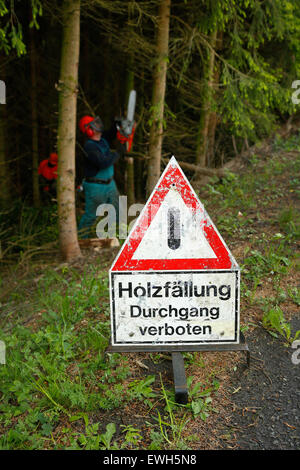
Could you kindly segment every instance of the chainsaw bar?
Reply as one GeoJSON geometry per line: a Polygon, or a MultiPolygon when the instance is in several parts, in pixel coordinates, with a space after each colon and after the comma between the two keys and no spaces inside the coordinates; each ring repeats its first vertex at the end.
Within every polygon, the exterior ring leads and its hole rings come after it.
{"type": "Polygon", "coordinates": [[[125,119],[121,119],[121,125],[118,129],[125,137],[129,137],[131,134],[133,129],[134,123],[135,108],[136,102],[136,92],[135,90],[131,90],[129,96],[127,110],[127,115],[125,119]]]}

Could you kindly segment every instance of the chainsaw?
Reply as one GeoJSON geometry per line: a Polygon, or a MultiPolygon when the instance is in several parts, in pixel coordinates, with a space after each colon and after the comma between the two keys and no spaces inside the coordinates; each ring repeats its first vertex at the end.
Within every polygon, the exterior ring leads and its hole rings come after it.
{"type": "Polygon", "coordinates": [[[126,144],[126,148],[127,152],[130,152],[132,145],[136,124],[134,120],[136,100],[136,91],[131,89],[128,100],[127,113],[126,118],[120,118],[116,119],[117,133],[117,138],[122,144],[126,144]]]}

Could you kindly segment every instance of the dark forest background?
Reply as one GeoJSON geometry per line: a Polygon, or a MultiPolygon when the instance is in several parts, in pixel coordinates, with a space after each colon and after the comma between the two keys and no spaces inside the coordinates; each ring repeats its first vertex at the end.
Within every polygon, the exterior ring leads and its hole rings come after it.
{"type": "MultiPolygon", "coordinates": [[[[78,81],[75,187],[81,183],[83,162],[83,136],[79,133],[78,120],[85,114],[100,115],[108,129],[116,116],[124,115],[129,91],[133,88],[137,91],[136,121],[137,127],[132,153],[133,160],[123,159],[116,166],[116,178],[120,193],[128,195],[130,201],[145,201],[147,182],[149,178],[149,143],[151,127],[156,118],[157,106],[153,101],[154,71],[158,61],[159,37],[157,33],[161,9],[164,3],[169,3],[170,8],[168,42],[167,69],[163,115],[163,144],[160,154],[153,157],[163,166],[174,153],[178,160],[202,168],[217,169],[253,144],[269,136],[277,126],[291,118],[297,110],[291,98],[293,92],[292,83],[299,77],[300,25],[300,9],[298,1],[220,0],[166,0],[124,1],[91,0],[80,2],[80,51],[78,81]]],[[[1,119],[0,136],[0,200],[6,215],[14,205],[38,208],[44,206],[37,174],[37,165],[52,152],[57,150],[57,134],[59,114],[59,84],[63,35],[63,10],[70,1],[0,1],[1,20],[0,37],[0,79],[6,82],[6,104],[0,106],[1,119]]],[[[192,181],[197,176],[196,167],[183,168],[192,181]]],[[[4,241],[10,235],[4,221],[2,230],[4,241]]]]}

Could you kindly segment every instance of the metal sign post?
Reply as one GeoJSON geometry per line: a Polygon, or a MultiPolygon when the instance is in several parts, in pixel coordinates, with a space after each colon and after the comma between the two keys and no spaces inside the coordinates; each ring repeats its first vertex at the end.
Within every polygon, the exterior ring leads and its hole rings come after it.
{"type": "Polygon", "coordinates": [[[138,351],[152,352],[157,351],[169,351],[172,355],[176,399],[181,402],[187,402],[187,391],[182,351],[249,350],[240,332],[239,318],[240,269],[234,258],[193,190],[174,157],[172,157],[143,210],[116,258],[110,271],[111,329],[111,345],[109,350],[129,352],[138,351]]]}

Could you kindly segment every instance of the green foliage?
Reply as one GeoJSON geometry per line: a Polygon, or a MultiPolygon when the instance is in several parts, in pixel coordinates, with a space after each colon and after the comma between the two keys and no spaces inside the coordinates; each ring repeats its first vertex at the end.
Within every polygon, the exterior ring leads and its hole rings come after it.
{"type": "Polygon", "coordinates": [[[85,429],[85,433],[81,433],[77,438],[72,440],[72,445],[67,449],[71,450],[78,450],[82,449],[89,450],[116,450],[119,448],[115,442],[112,442],[113,437],[116,432],[116,427],[114,423],[109,423],[106,427],[106,432],[99,434],[99,423],[88,424],[88,420],[85,418],[86,425],[85,429]]]}
{"type": "Polygon", "coordinates": [[[130,395],[132,399],[137,399],[143,401],[147,404],[151,406],[151,401],[148,399],[156,397],[156,393],[154,393],[150,385],[154,382],[155,378],[154,376],[149,376],[144,379],[140,380],[136,380],[130,383],[129,385],[130,395]]]}
{"type": "Polygon", "coordinates": [[[300,306],[300,288],[294,287],[290,287],[287,289],[288,295],[293,302],[298,306],[300,306]]]}
{"type": "Polygon", "coordinates": [[[82,449],[87,450],[111,450],[132,449],[136,448],[141,439],[140,431],[131,425],[121,426],[124,439],[122,443],[120,444],[117,439],[113,440],[117,432],[117,428],[114,422],[107,424],[105,432],[101,433],[99,431],[100,423],[97,422],[90,425],[86,415],[84,416],[85,426],[85,432],[77,436],[73,435],[71,443],[67,450],[78,450],[82,449]]]}
{"type": "Polygon", "coordinates": [[[277,134],[276,133],[275,138],[272,146],[274,151],[277,152],[283,150],[287,152],[295,150],[299,150],[300,140],[300,132],[298,132],[287,139],[277,134]]]}
{"type": "Polygon", "coordinates": [[[44,251],[49,251],[49,244],[53,244],[58,238],[57,217],[56,206],[48,206],[38,209],[34,208],[20,200],[16,200],[11,204],[9,208],[0,207],[0,223],[1,245],[2,257],[5,262],[9,258],[15,259],[19,258],[21,261],[29,258],[44,251]],[[40,247],[45,244],[44,250],[40,247]]]}
{"type": "Polygon", "coordinates": [[[211,394],[217,391],[219,387],[218,381],[213,381],[213,385],[210,387],[203,387],[203,384],[199,382],[192,387],[192,383],[194,378],[191,375],[188,379],[189,395],[191,402],[187,406],[187,408],[190,408],[194,416],[199,416],[204,422],[212,411],[216,411],[212,407],[212,399],[211,394]]]}
{"type": "Polygon", "coordinates": [[[121,356],[116,354],[105,357],[104,353],[109,337],[108,304],[107,299],[108,287],[106,275],[97,272],[92,268],[78,278],[78,274],[68,269],[60,273],[51,270],[43,273],[43,277],[38,286],[35,308],[43,313],[36,318],[39,326],[35,331],[21,325],[15,325],[13,332],[5,332],[6,323],[0,331],[0,339],[5,341],[7,354],[6,365],[0,368],[1,390],[0,396],[2,413],[0,420],[6,430],[0,444],[5,448],[40,448],[43,444],[41,436],[51,433],[51,427],[60,414],[70,419],[74,413],[81,411],[89,412],[99,409],[113,409],[120,406],[123,401],[129,399],[123,389],[122,382],[129,372],[128,368],[120,365],[121,356]],[[35,420],[36,413],[41,413],[46,409],[52,419],[43,422],[35,420]],[[22,424],[19,420],[13,431],[9,430],[10,419],[23,415],[22,424]],[[102,315],[102,321],[85,320],[86,316],[98,314],[102,315]],[[33,442],[32,428],[37,429],[37,436],[33,442]],[[22,440],[19,434],[19,429],[22,429],[22,440]]]}
{"type": "MultiPolygon", "coordinates": [[[[18,7],[18,0],[0,0],[0,15],[3,20],[2,26],[0,29],[0,51],[3,50],[8,55],[12,50],[15,50],[18,57],[24,55],[27,51],[23,36],[23,28],[17,15],[16,10],[18,7]]],[[[37,20],[42,14],[42,2],[39,0],[31,0],[32,21],[29,23],[30,28],[34,27],[38,30],[39,26],[37,20]]]]}
{"type": "Polygon", "coordinates": [[[273,251],[273,248],[269,248],[264,254],[257,250],[252,250],[249,256],[244,260],[243,269],[243,273],[245,276],[247,278],[255,276],[260,278],[269,274],[286,274],[292,262],[286,257],[273,251]]]}
{"type": "Polygon", "coordinates": [[[130,425],[121,425],[122,431],[125,435],[125,441],[122,445],[122,448],[125,448],[129,446],[131,448],[137,445],[142,439],[142,437],[140,433],[140,430],[129,424],[130,425]]]}
{"type": "MultiPolygon", "coordinates": [[[[178,31],[176,39],[171,37],[171,60],[172,68],[169,73],[174,79],[180,98],[182,120],[185,124],[185,134],[192,136],[198,135],[199,129],[194,126],[191,133],[192,120],[184,113],[186,105],[193,109],[195,122],[199,123],[200,132],[203,129],[203,115],[216,110],[221,122],[218,126],[218,136],[221,141],[227,143],[232,135],[236,136],[240,151],[244,137],[253,142],[270,135],[279,117],[291,115],[297,110],[291,99],[292,91],[291,84],[297,78],[299,70],[300,42],[299,44],[300,18],[299,4],[295,2],[277,0],[265,2],[254,0],[244,0],[236,3],[230,0],[206,1],[191,1],[181,16],[187,22],[184,29],[174,22],[173,31],[178,31]],[[210,57],[214,54],[213,77],[210,68],[210,57]],[[184,52],[181,52],[176,44],[180,44],[184,52]],[[217,36],[216,44],[210,39],[217,36]]],[[[191,139],[185,139],[188,147],[192,146],[191,139]]],[[[215,148],[217,153],[222,153],[221,149],[215,148]]]]}
{"type": "MultiPolygon", "coordinates": [[[[299,134],[295,134],[288,139],[276,137],[274,142],[273,147],[278,154],[264,160],[257,154],[252,155],[249,165],[249,170],[239,176],[229,173],[223,178],[221,183],[212,183],[208,185],[209,196],[206,202],[206,209],[210,212],[210,207],[222,207],[220,215],[216,217],[216,224],[221,232],[232,238],[241,241],[245,241],[245,247],[239,261],[242,270],[241,283],[241,297],[246,309],[254,304],[258,312],[265,315],[270,312],[270,319],[279,314],[277,308],[285,302],[292,301],[297,305],[299,301],[299,293],[297,288],[292,286],[285,289],[280,288],[280,282],[297,268],[297,243],[299,239],[299,213],[289,198],[286,203],[287,196],[297,197],[299,166],[299,158],[290,158],[285,152],[293,151],[299,147],[299,134]],[[263,297],[261,292],[266,285],[275,290],[276,294],[263,297]],[[266,211],[269,207],[275,207],[271,217],[266,211]]],[[[283,327],[280,322],[276,325],[281,328],[282,334],[272,330],[274,334],[289,336],[289,324],[285,322],[283,327]]]]}
{"type": "Polygon", "coordinates": [[[290,323],[285,320],[283,311],[279,306],[275,306],[275,307],[267,309],[263,317],[262,322],[263,326],[268,330],[271,335],[278,337],[278,334],[284,338],[288,345],[292,344],[300,335],[300,329],[296,332],[294,337],[292,336],[291,327],[290,323]]]}
{"type": "Polygon", "coordinates": [[[299,240],[300,236],[300,214],[296,212],[296,210],[292,207],[283,210],[279,215],[278,222],[281,230],[286,236],[290,240],[299,240]]]}
{"type": "MultiPolygon", "coordinates": [[[[247,137],[256,140],[257,136],[268,135],[275,121],[277,109],[280,109],[282,113],[292,113],[294,108],[291,99],[291,91],[287,85],[280,61],[275,62],[266,53],[269,43],[283,42],[290,51],[293,47],[290,32],[295,29],[299,29],[300,23],[296,5],[292,5],[289,1],[278,1],[263,3],[253,1],[243,2],[238,6],[235,16],[230,12],[233,27],[228,31],[230,48],[230,54],[224,64],[222,72],[222,81],[225,86],[223,98],[220,104],[220,114],[235,135],[247,137]]],[[[291,70],[291,79],[294,75],[294,70],[291,70]]]]}
{"type": "MultiPolygon", "coordinates": [[[[179,449],[183,450],[188,448],[185,442],[182,438],[182,434],[183,430],[189,419],[185,413],[181,416],[177,416],[174,412],[174,402],[170,401],[168,394],[163,384],[162,378],[160,375],[161,386],[163,398],[166,404],[167,417],[162,417],[160,412],[158,410],[158,422],[161,435],[168,445],[170,449],[179,449]]],[[[157,436],[155,435],[152,437],[156,437],[156,443],[157,441],[157,436]]]]}
{"type": "Polygon", "coordinates": [[[165,404],[164,414],[157,410],[159,431],[152,429],[150,436],[152,441],[148,449],[153,450],[161,448],[164,441],[167,445],[168,449],[188,449],[188,441],[192,440],[191,436],[187,437],[183,437],[183,431],[187,423],[190,421],[191,417],[195,418],[199,417],[201,420],[205,421],[212,411],[217,412],[212,406],[212,395],[217,392],[219,385],[218,381],[213,380],[211,386],[206,387],[199,382],[192,386],[193,376],[187,378],[189,402],[185,405],[179,404],[175,402],[175,398],[174,391],[166,389],[160,376],[161,383],[162,397],[165,404]]]}

